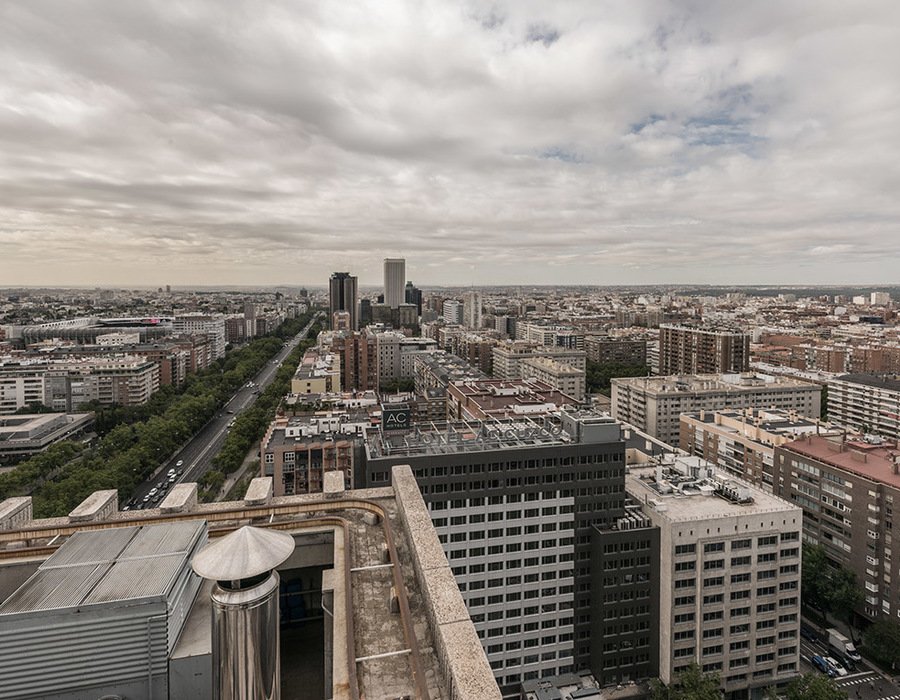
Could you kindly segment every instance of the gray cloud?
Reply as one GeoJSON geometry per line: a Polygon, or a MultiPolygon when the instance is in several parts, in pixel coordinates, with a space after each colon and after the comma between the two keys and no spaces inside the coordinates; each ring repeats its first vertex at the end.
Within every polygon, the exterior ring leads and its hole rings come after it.
{"type": "Polygon", "coordinates": [[[406,255],[410,277],[423,283],[896,282],[900,247],[900,138],[900,93],[894,88],[900,61],[900,6],[892,2],[822,1],[812,13],[806,3],[762,0],[738,6],[646,0],[626,3],[446,2],[319,3],[211,1],[118,3],[78,0],[0,4],[0,284],[323,283],[330,269],[352,269],[367,283],[378,282],[382,256],[406,255]]]}

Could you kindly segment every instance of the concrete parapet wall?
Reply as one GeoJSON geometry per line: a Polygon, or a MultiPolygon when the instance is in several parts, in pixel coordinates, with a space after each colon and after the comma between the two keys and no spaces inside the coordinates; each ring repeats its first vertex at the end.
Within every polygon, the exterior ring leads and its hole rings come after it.
{"type": "Polygon", "coordinates": [[[429,618],[435,639],[435,648],[443,673],[449,684],[451,696],[454,700],[500,700],[501,694],[456,582],[431,521],[428,511],[409,465],[398,465],[392,468],[392,481],[400,520],[407,532],[417,580],[426,598],[429,618]]]}

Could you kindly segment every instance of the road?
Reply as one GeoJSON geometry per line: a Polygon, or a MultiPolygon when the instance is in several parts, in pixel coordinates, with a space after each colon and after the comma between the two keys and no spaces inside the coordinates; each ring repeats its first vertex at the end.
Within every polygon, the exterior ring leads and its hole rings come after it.
{"type": "MultiPolygon", "coordinates": [[[[845,692],[850,700],[900,700],[900,688],[894,683],[885,679],[864,660],[856,665],[856,669],[849,672],[846,676],[834,678],[835,684],[845,692]]],[[[813,655],[830,656],[834,654],[825,642],[802,639],[800,644],[801,656],[801,673],[813,672],[820,673],[811,664],[810,660],[813,655]]]]}
{"type": "Polygon", "coordinates": [[[175,483],[197,481],[212,465],[212,459],[222,447],[231,422],[242,412],[253,405],[257,397],[273,380],[278,369],[297,345],[304,340],[312,325],[320,318],[317,314],[303,330],[287,342],[276,356],[234,394],[216,416],[211,420],[167,462],[162,465],[153,476],[138,487],[129,505],[133,507],[155,507],[175,483]],[[180,472],[172,484],[167,481],[166,474],[171,467],[180,472]],[[146,504],[143,500],[155,486],[158,490],[146,504]]]}

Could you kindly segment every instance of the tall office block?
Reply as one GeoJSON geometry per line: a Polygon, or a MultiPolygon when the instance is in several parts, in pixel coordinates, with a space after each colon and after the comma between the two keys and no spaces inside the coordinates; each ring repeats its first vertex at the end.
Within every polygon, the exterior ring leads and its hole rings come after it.
{"type": "Polygon", "coordinates": [[[463,324],[468,328],[477,330],[481,327],[482,317],[482,300],[481,293],[476,291],[470,291],[463,294],[463,324]]]}
{"type": "Polygon", "coordinates": [[[384,303],[390,307],[398,307],[405,302],[405,259],[400,259],[384,258],[384,286],[385,292],[384,303]]]}
{"type": "Polygon", "coordinates": [[[336,272],[331,275],[329,286],[329,319],[333,319],[335,313],[339,311],[347,311],[350,315],[350,327],[353,331],[359,328],[359,320],[357,306],[357,277],[351,275],[347,272],[336,272]]]}

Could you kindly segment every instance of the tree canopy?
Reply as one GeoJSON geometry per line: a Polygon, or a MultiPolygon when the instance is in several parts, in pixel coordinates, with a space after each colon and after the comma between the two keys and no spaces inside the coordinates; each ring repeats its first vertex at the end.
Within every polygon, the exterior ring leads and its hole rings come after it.
{"type": "Polygon", "coordinates": [[[815,673],[808,673],[790,682],[783,696],[788,700],[845,700],[848,696],[844,691],[836,686],[832,679],[823,674],[815,673]]]}
{"type": "Polygon", "coordinates": [[[819,610],[826,614],[833,613],[840,615],[849,622],[852,618],[853,612],[863,601],[863,593],[857,582],[855,573],[845,567],[835,564],[828,559],[825,549],[819,545],[803,545],[802,580],[803,603],[819,610]]]}
{"type": "Polygon", "coordinates": [[[712,673],[703,673],[697,663],[692,663],[689,667],[680,673],[668,687],[657,680],[651,681],[651,700],[721,700],[722,696],[720,680],[718,674],[712,673]]]}
{"type": "Polygon", "coordinates": [[[893,667],[900,662],[900,624],[888,619],[880,619],[867,628],[863,635],[863,644],[867,654],[883,664],[893,667]]]}

